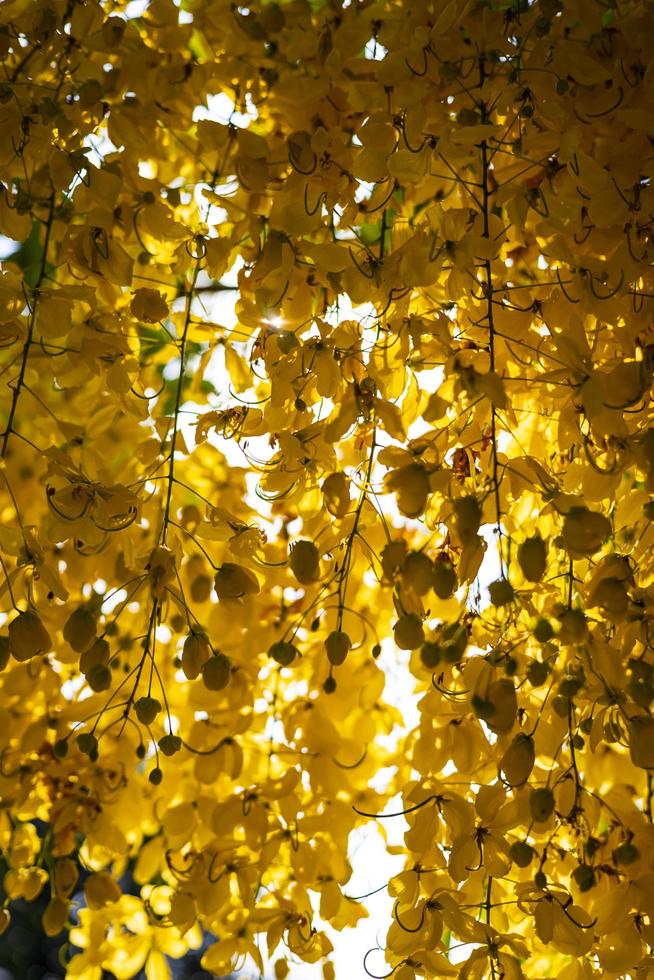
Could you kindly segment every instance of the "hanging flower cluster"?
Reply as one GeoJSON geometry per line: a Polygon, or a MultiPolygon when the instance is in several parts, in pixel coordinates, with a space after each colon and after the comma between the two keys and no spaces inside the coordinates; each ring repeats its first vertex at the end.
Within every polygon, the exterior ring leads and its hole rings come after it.
{"type": "Polygon", "coordinates": [[[203,967],[219,977],[249,962],[282,978],[308,961],[335,976],[325,922],[340,932],[367,913],[349,891],[348,839],[353,828],[405,816],[404,870],[387,883],[395,904],[384,943],[366,958],[366,969],[402,980],[453,976],[465,980],[644,978],[654,975],[654,449],[654,20],[648,0],[271,0],[241,5],[223,0],[9,0],[0,6],[0,226],[5,258],[0,275],[0,820],[2,930],[17,899],[43,901],[43,931],[63,936],[68,977],[167,978],[170,959],[203,947],[203,967]],[[388,669],[405,675],[420,717],[412,728],[394,697],[388,669]]]}

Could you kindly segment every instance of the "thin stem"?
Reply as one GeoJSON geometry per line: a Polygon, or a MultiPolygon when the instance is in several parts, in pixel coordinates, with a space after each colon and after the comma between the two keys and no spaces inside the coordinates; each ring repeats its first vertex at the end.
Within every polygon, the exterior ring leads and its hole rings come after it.
{"type": "Polygon", "coordinates": [[[194,270],[190,286],[187,294],[185,316],[180,345],[180,370],[177,385],[173,418],[173,428],[170,449],[167,492],[161,534],[161,544],[165,545],[167,531],[170,518],[170,512],[174,479],[175,453],[179,427],[179,417],[184,380],[186,347],[194,289],[200,269],[200,264],[197,260],[194,270]]]}
{"type": "Polygon", "coordinates": [[[357,534],[359,522],[370,484],[376,446],[376,428],[373,433],[369,460],[365,480],[355,514],[352,529],[348,538],[343,564],[340,570],[338,580],[338,595],[339,605],[337,629],[341,631],[345,604],[345,597],[346,581],[351,559],[351,554],[354,541],[357,534]]]}
{"type": "MultiPolygon", "coordinates": [[[[497,422],[495,405],[491,402],[491,456],[492,476],[496,514],[496,522],[501,578],[506,577],[502,547],[501,512],[497,451],[497,422]]],[[[487,304],[486,318],[488,323],[489,341],[490,372],[495,372],[495,336],[492,269],[490,258],[486,258],[482,264],[485,272],[485,293],[487,304]]],[[[487,141],[482,139],[481,147],[482,179],[481,183],[482,199],[483,238],[490,239],[490,166],[487,141]]],[[[482,123],[488,123],[489,119],[486,107],[482,105],[482,123]]],[[[483,58],[480,66],[482,86],[485,78],[483,58]]]]}
{"type": "Polygon", "coordinates": [[[47,255],[53,222],[55,192],[50,195],[48,219],[45,228],[45,236],[39,272],[33,291],[33,298],[27,334],[21,357],[21,364],[18,377],[13,388],[12,400],[6,428],[3,435],[2,446],[0,452],[0,458],[5,459],[9,438],[13,430],[14,421],[20,395],[24,385],[24,381],[30,349],[32,344],[39,298],[39,290],[44,277],[47,263],[47,255]]]}

